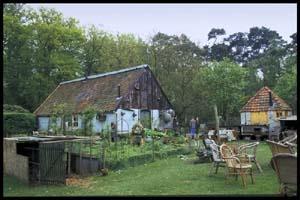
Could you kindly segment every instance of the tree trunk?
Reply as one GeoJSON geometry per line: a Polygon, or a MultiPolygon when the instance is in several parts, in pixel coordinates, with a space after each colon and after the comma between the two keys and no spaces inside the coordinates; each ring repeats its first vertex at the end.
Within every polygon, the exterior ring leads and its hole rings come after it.
{"type": "Polygon", "coordinates": [[[218,143],[220,141],[219,138],[219,119],[218,115],[217,106],[218,105],[214,104],[214,109],[216,124],[216,132],[218,140],[218,143]]]}

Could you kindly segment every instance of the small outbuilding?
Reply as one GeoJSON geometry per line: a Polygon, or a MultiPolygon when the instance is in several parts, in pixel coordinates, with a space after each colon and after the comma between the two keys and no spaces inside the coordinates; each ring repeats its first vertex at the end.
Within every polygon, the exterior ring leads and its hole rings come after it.
{"type": "MultiPolygon", "coordinates": [[[[73,162],[71,160],[71,152],[66,152],[65,144],[68,142],[84,141],[88,139],[82,137],[50,136],[37,137],[34,136],[30,137],[21,137],[3,138],[3,170],[4,174],[11,175],[28,184],[65,184],[66,182],[67,174],[71,172],[71,168],[76,168],[76,162],[74,162],[74,157],[76,160],[76,154],[72,154],[73,162]]],[[[76,171],[76,169],[72,171],[76,171]]]]}
{"type": "Polygon", "coordinates": [[[118,133],[127,133],[131,131],[133,125],[139,121],[146,127],[152,129],[156,128],[158,129],[173,128],[174,111],[172,110],[172,106],[166,95],[148,65],[143,65],[106,73],[84,77],[73,80],[62,82],[56,88],[34,112],[37,117],[38,129],[41,131],[48,131],[53,123],[62,128],[63,126],[67,130],[83,129],[83,111],[89,106],[96,108],[98,113],[94,117],[92,121],[93,132],[99,133],[112,123],[116,124],[118,133]],[[60,118],[55,121],[51,121],[51,115],[55,106],[61,104],[66,104],[70,114],[64,124],[60,118]]]}
{"type": "Polygon", "coordinates": [[[255,135],[259,136],[264,135],[268,135],[270,131],[271,133],[278,129],[279,132],[280,123],[278,119],[285,117],[292,116],[292,110],[290,106],[282,99],[269,88],[265,86],[258,91],[255,95],[248,100],[248,101],[240,111],[241,119],[241,131],[242,135],[255,135]]]}

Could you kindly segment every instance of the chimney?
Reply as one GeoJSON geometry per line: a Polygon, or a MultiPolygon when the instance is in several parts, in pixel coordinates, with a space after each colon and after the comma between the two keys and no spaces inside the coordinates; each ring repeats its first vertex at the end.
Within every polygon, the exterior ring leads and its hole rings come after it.
{"type": "Polygon", "coordinates": [[[273,105],[272,99],[272,95],[270,91],[269,92],[269,106],[272,107],[273,105]]]}
{"type": "Polygon", "coordinates": [[[118,95],[119,99],[121,95],[120,87],[120,84],[118,84],[118,95]]]}

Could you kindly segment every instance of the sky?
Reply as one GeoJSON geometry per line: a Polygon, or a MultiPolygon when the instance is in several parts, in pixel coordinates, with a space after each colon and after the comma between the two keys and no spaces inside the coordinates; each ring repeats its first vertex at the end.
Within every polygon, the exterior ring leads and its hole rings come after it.
{"type": "Polygon", "coordinates": [[[84,26],[94,25],[113,34],[122,33],[132,33],[145,41],[149,41],[150,37],[159,32],[165,33],[171,35],[179,35],[183,33],[200,46],[207,44],[207,34],[213,28],[224,28],[227,36],[237,32],[249,32],[250,28],[256,26],[260,27],[264,26],[277,31],[287,42],[292,40],[288,37],[297,31],[297,4],[26,4],[35,9],[40,7],[53,8],[63,13],[64,17],[74,17],[84,26]]]}

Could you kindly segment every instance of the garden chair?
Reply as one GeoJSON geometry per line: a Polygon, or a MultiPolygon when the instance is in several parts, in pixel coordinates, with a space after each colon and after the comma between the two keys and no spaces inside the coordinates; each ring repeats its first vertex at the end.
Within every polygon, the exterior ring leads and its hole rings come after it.
{"type": "Polygon", "coordinates": [[[286,142],[291,143],[296,143],[297,141],[297,133],[294,133],[294,134],[287,137],[282,140],[279,141],[279,143],[284,144],[288,143],[286,142]]]}
{"type": "Polygon", "coordinates": [[[271,161],[272,161],[274,165],[274,169],[278,178],[280,185],[280,193],[286,196],[287,195],[297,195],[297,156],[287,153],[279,153],[272,157],[271,161]]]}
{"type": "Polygon", "coordinates": [[[223,143],[220,147],[220,151],[222,159],[224,159],[226,163],[227,172],[225,172],[225,180],[227,180],[227,177],[230,175],[235,175],[237,181],[238,175],[242,176],[241,177],[242,181],[244,187],[246,187],[246,176],[249,175],[251,176],[252,185],[254,182],[252,170],[252,166],[249,160],[243,160],[243,156],[241,155],[235,155],[232,150],[228,145],[224,144],[223,143]]]}
{"type": "Polygon", "coordinates": [[[295,153],[293,148],[292,146],[287,144],[283,144],[276,142],[268,140],[266,140],[266,141],[270,148],[273,156],[274,156],[279,153],[291,153],[291,154],[295,153]]]}
{"type": "Polygon", "coordinates": [[[216,174],[217,174],[218,168],[221,167],[225,167],[225,163],[224,159],[222,159],[219,149],[221,147],[214,143],[209,145],[212,153],[212,162],[213,160],[212,164],[209,174],[210,177],[211,175],[213,167],[214,168],[216,168],[215,173],[216,174]]]}
{"type": "Polygon", "coordinates": [[[263,171],[259,163],[256,158],[256,154],[257,148],[259,144],[259,142],[253,142],[251,143],[243,144],[238,147],[238,153],[242,155],[244,155],[252,162],[254,162],[258,170],[262,173],[263,171]]]}

